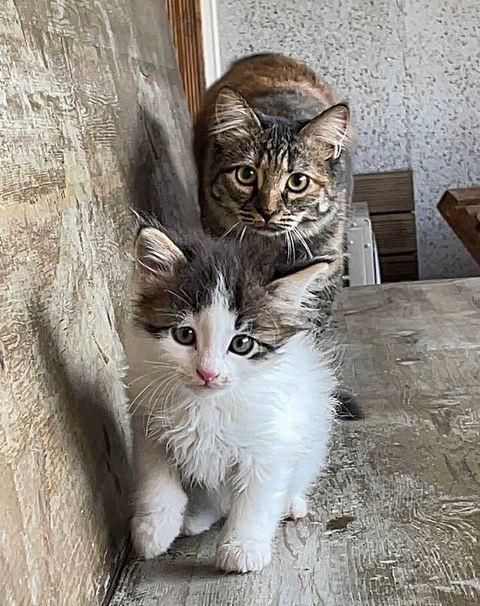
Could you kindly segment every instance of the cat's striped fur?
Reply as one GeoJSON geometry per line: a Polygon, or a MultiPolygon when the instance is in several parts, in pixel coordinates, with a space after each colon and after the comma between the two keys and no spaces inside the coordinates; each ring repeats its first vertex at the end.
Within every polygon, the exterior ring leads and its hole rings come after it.
{"type": "MultiPolygon", "coordinates": [[[[345,222],[352,194],[352,175],[350,154],[353,146],[353,134],[348,107],[339,101],[336,92],[303,63],[278,54],[260,54],[235,62],[224,76],[206,92],[202,109],[195,123],[195,153],[199,176],[199,197],[204,227],[214,235],[236,237],[256,251],[266,250],[270,259],[272,251],[278,263],[293,263],[314,257],[328,258],[332,270],[330,280],[318,294],[316,314],[318,327],[325,327],[343,274],[345,245],[345,222]],[[291,179],[306,179],[309,184],[302,192],[290,187],[291,179]]],[[[351,398],[346,407],[348,416],[356,408],[351,398]]]]}

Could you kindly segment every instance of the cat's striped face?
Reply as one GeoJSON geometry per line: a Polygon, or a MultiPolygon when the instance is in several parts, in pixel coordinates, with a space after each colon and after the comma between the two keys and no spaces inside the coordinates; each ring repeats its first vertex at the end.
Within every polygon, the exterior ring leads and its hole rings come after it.
{"type": "Polygon", "coordinates": [[[253,139],[251,149],[245,153],[245,146],[226,150],[222,148],[222,161],[218,164],[219,168],[211,185],[211,197],[220,205],[227,210],[233,221],[239,221],[239,226],[246,226],[265,235],[274,235],[282,231],[295,230],[301,223],[316,220],[320,215],[329,212],[329,203],[326,191],[329,181],[326,163],[312,161],[307,149],[276,127],[266,130],[260,141],[253,139]]]}
{"type": "Polygon", "coordinates": [[[348,118],[348,111],[344,105],[336,106],[308,123],[294,127],[280,120],[265,116],[260,117],[243,104],[240,109],[238,99],[230,96],[223,103],[228,105],[228,109],[216,113],[210,135],[214,140],[212,160],[207,181],[204,185],[208,190],[206,194],[213,204],[221,208],[229,223],[225,228],[237,234],[248,228],[267,236],[289,231],[295,232],[307,225],[335,214],[338,210],[332,200],[332,165],[339,156],[348,118]]]}

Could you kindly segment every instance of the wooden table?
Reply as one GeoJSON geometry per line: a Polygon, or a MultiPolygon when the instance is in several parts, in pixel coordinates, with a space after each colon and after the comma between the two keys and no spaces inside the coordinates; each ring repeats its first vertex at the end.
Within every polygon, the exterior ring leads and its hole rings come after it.
{"type": "Polygon", "coordinates": [[[345,371],[362,399],[367,420],[338,423],[333,434],[330,466],[312,494],[310,518],[297,523],[287,522],[278,531],[273,563],[261,573],[242,576],[223,575],[212,568],[216,532],[177,541],[170,555],[148,562],[130,560],[122,575],[111,606],[237,605],[426,606],[480,604],[480,279],[386,285],[346,290],[337,319],[346,337],[345,371]]]}

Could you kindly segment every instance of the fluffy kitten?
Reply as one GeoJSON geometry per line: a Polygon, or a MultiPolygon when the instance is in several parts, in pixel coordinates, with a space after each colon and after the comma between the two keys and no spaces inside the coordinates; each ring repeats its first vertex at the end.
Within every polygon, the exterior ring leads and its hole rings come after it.
{"type": "Polygon", "coordinates": [[[175,243],[159,230],[149,226],[141,231],[136,242],[136,313],[127,340],[130,393],[133,413],[136,490],[132,535],[138,555],[150,558],[166,551],[178,534],[198,534],[226,515],[217,550],[217,565],[225,571],[244,572],[259,570],[271,560],[271,542],[281,517],[297,518],[306,515],[305,490],[324,465],[335,403],[331,394],[336,387],[329,354],[314,346],[306,304],[313,287],[329,278],[330,264],[320,261],[278,278],[269,270],[264,271],[231,242],[202,239],[187,244],[175,237],[175,243]]]}
{"type": "MultiPolygon", "coordinates": [[[[203,104],[195,125],[195,154],[199,177],[199,197],[204,228],[216,236],[226,235],[244,240],[253,250],[273,252],[278,263],[293,263],[297,260],[328,256],[331,260],[331,272],[328,280],[317,294],[314,312],[318,328],[326,327],[335,296],[342,283],[345,246],[345,221],[352,195],[352,173],[350,155],[352,147],[352,131],[348,106],[339,102],[336,92],[303,63],[278,54],[261,54],[248,57],[234,63],[224,76],[206,92],[203,104]]],[[[341,396],[343,408],[340,414],[347,418],[361,417],[361,413],[352,396],[345,391],[341,396]]]]}

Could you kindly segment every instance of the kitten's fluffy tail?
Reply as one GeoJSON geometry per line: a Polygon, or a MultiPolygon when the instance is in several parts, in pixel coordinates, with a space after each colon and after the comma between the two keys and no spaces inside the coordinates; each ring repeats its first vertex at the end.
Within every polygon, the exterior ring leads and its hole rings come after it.
{"type": "Polygon", "coordinates": [[[342,420],[356,420],[365,418],[363,412],[357,398],[347,389],[340,387],[334,394],[335,397],[338,403],[336,411],[336,417],[342,420]]]}

